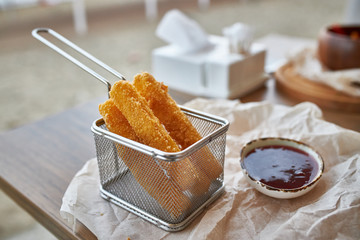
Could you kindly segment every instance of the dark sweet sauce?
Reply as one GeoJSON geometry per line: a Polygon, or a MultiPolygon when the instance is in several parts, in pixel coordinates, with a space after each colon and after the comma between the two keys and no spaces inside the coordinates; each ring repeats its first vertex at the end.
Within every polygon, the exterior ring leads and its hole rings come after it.
{"type": "Polygon", "coordinates": [[[329,28],[329,31],[338,34],[348,36],[353,40],[359,40],[360,38],[360,27],[356,26],[348,26],[334,25],[329,28]]]}
{"type": "Polygon", "coordinates": [[[267,146],[263,147],[259,147],[248,153],[244,160],[245,167],[249,175],[256,180],[275,188],[286,189],[293,189],[301,187],[311,182],[315,177],[319,167],[314,158],[307,153],[301,150],[288,146],[267,146]]]}

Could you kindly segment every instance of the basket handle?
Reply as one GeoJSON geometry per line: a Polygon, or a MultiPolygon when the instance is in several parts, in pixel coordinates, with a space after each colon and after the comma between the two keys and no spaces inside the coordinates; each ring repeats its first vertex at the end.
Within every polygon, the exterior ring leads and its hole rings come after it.
{"type": "Polygon", "coordinates": [[[107,86],[108,96],[111,89],[111,85],[108,80],[91,69],[72,56],[67,53],[63,50],[40,35],[39,33],[47,33],[51,35],[81,54],[86,57],[90,60],[102,67],[117,77],[122,80],[126,80],[124,76],[98,59],[76,45],[58,33],[48,28],[37,28],[32,31],[32,36],[34,37],[52,49],[84,70],[96,78],[107,86]]]}

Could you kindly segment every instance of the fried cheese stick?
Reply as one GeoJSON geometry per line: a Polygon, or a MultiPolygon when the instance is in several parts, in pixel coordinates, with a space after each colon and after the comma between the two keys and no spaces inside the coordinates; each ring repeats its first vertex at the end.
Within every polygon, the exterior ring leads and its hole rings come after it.
{"type": "Polygon", "coordinates": [[[115,105],[112,99],[109,99],[103,103],[99,105],[99,111],[102,116],[109,131],[129,139],[139,142],[139,140],[132,128],[125,117],[115,105]]]}
{"type": "MultiPolygon", "coordinates": [[[[139,93],[147,100],[150,107],[156,116],[165,127],[170,134],[171,137],[184,149],[198,141],[202,138],[195,128],[173,99],[171,97],[168,93],[168,87],[162,83],[156,81],[154,77],[150,74],[145,72],[135,76],[133,84],[139,93]]],[[[207,146],[194,153],[192,160],[195,166],[197,166],[207,175],[210,180],[213,180],[219,177],[223,171],[222,165],[217,160],[207,146]]]]}
{"type": "Polygon", "coordinates": [[[169,132],[171,137],[181,146],[181,149],[185,149],[200,139],[202,139],[200,135],[192,125],[185,115],[180,109],[176,103],[171,97],[168,93],[168,87],[162,83],[156,81],[154,77],[150,74],[145,72],[144,73],[138,74],[134,77],[134,81],[133,83],[136,89],[148,102],[149,106],[156,116],[165,127],[168,132],[169,132]]]}
{"type": "MultiPolygon", "coordinates": [[[[172,181],[168,178],[166,176],[159,166],[151,159],[145,159],[142,157],[128,159],[125,155],[126,152],[124,147],[118,144],[116,146],[119,155],[130,170],[136,180],[148,193],[151,196],[166,210],[174,217],[177,218],[188,209],[191,205],[190,199],[176,187],[172,181]]],[[[125,117],[115,105],[112,99],[108,99],[107,101],[99,105],[99,111],[102,116],[109,131],[124,137],[138,142],[139,140],[134,131],[125,117]]],[[[135,150],[132,154],[136,154],[135,150]]]]}
{"type": "MultiPolygon", "coordinates": [[[[179,152],[180,150],[178,146],[165,129],[149,107],[145,99],[138,93],[133,85],[127,81],[118,81],[111,87],[110,96],[113,100],[116,106],[122,113],[125,117],[142,143],[151,147],[167,152],[179,152]]],[[[196,194],[204,194],[203,190],[199,189],[200,183],[202,183],[202,179],[199,175],[191,162],[187,159],[182,159],[184,160],[172,162],[160,161],[161,166],[165,169],[167,173],[180,189],[184,191],[189,190],[196,194]]]]}

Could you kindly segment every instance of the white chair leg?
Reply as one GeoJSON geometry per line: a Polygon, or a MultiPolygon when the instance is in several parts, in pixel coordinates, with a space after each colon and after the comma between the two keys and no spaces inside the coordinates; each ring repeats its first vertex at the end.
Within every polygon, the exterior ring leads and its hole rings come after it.
{"type": "Polygon", "coordinates": [[[158,0],[145,0],[145,13],[146,17],[148,20],[152,20],[156,18],[158,14],[157,1],[158,0]]]}
{"type": "Polygon", "coordinates": [[[73,0],[73,12],[74,24],[75,30],[77,34],[85,34],[87,31],[87,25],[86,10],[84,0],[73,0]]]}
{"type": "Polygon", "coordinates": [[[205,10],[209,7],[210,3],[210,0],[198,0],[198,5],[200,9],[201,10],[205,10]]]}

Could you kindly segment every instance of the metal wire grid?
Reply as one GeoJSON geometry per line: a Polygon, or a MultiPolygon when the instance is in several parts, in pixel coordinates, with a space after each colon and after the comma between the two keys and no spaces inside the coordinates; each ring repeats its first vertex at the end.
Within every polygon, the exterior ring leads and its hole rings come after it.
{"type": "MultiPolygon", "coordinates": [[[[133,210],[140,209],[149,214],[156,220],[163,222],[169,226],[184,222],[207,201],[212,198],[217,191],[223,187],[223,173],[215,180],[211,182],[208,191],[200,195],[196,195],[187,190],[180,192],[172,192],[165,189],[161,189],[159,179],[165,179],[158,176],[162,174],[169,179],[177,178],[181,179],[185,179],[189,177],[178,171],[172,172],[171,176],[168,175],[171,169],[178,169],[173,165],[190,160],[191,164],[195,164],[199,161],[191,161],[192,159],[204,157],[196,153],[202,149],[207,148],[213,155],[223,168],[224,164],[224,155],[225,151],[226,132],[216,136],[209,142],[192,153],[174,161],[166,161],[133,149],[106,138],[99,134],[94,133],[102,191],[116,203],[120,201],[126,204],[127,209],[133,210]],[[154,198],[149,192],[154,192],[159,196],[168,199],[177,203],[164,206],[162,201],[154,198]],[[143,180],[139,185],[139,178],[135,172],[130,171],[129,163],[140,167],[143,180]],[[143,184],[151,186],[144,190],[143,184]],[[182,210],[180,215],[176,214],[179,209],[182,210]],[[183,196],[184,201],[181,200],[183,196]]],[[[207,136],[224,125],[198,116],[186,114],[201,136],[207,136]]],[[[107,130],[105,124],[101,124],[100,128],[107,130]]]]}

